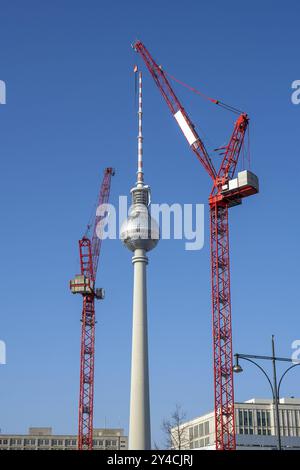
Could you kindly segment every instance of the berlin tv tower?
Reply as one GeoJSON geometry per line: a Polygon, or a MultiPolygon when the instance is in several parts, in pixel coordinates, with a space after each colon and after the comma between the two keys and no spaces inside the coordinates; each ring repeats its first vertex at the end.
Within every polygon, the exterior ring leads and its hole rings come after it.
{"type": "Polygon", "coordinates": [[[150,187],[144,184],[143,163],[142,108],[142,75],[140,71],[138,75],[139,87],[138,128],[138,161],[137,182],[135,187],[131,189],[132,203],[127,220],[123,224],[121,230],[121,238],[126,247],[133,252],[132,262],[134,267],[133,308],[132,347],[131,376],[130,412],[129,435],[129,450],[147,450],[151,448],[150,408],[149,397],[148,344],[147,319],[147,304],[146,271],[148,260],[146,253],[156,247],[159,240],[159,229],[157,223],[152,219],[149,211],[150,199],[150,187]]]}

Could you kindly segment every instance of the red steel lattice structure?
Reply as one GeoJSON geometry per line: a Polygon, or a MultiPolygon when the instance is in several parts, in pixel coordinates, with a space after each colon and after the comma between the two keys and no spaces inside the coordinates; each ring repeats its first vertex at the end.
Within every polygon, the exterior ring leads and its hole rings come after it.
{"type": "MultiPolygon", "coordinates": [[[[241,203],[242,198],[258,192],[258,188],[247,184],[229,191],[225,189],[234,175],[243,143],[249,120],[247,114],[241,113],[235,124],[234,130],[228,145],[223,148],[223,160],[217,173],[207,151],[192,122],[174,92],[161,66],[156,63],[142,42],[136,41],[133,45],[134,50],[140,54],[174,117],[193,151],[212,180],[213,186],[209,199],[210,213],[211,255],[213,342],[215,413],[216,450],[236,450],[235,432],[234,399],[232,364],[232,337],[231,312],[229,250],[228,219],[228,208],[241,203]]],[[[210,99],[214,103],[231,110],[235,109],[216,100],[210,99]]]]}
{"type": "MultiPolygon", "coordinates": [[[[78,450],[92,450],[93,446],[93,416],[94,394],[94,367],[95,345],[95,299],[104,299],[104,289],[96,289],[95,286],[102,239],[101,234],[101,216],[95,214],[93,225],[92,240],[86,236],[83,236],[79,243],[81,275],[76,276],[74,280],[70,281],[70,288],[73,293],[81,293],[83,300],[81,338],[80,365],[80,383],[79,406],[78,443],[78,450]]],[[[98,200],[97,207],[107,203],[109,199],[111,178],[114,174],[114,169],[109,167],[105,169],[98,200]]]]}

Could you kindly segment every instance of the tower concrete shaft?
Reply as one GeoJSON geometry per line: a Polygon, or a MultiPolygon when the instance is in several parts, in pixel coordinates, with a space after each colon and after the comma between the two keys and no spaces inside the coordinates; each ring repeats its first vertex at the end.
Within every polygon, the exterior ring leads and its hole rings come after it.
{"type": "Polygon", "coordinates": [[[133,310],[132,345],[131,387],[130,404],[129,448],[129,450],[144,450],[151,449],[151,438],[149,388],[148,344],[147,309],[146,267],[148,263],[148,259],[143,249],[135,249],[132,260],[134,268],[133,310]]]}

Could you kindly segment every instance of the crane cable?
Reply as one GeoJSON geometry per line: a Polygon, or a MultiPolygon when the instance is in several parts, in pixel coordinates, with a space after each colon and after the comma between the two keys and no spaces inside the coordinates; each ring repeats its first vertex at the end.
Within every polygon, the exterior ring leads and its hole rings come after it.
{"type": "Polygon", "coordinates": [[[238,109],[219,100],[215,99],[212,98],[202,92],[191,86],[181,81],[175,77],[164,70],[163,69],[163,73],[175,81],[183,86],[196,94],[200,95],[203,98],[223,108],[236,114],[240,114],[244,113],[242,111],[238,109]]]}
{"type": "MultiPolygon", "coordinates": [[[[244,112],[238,109],[219,100],[215,99],[212,98],[202,92],[191,86],[181,81],[172,75],[170,74],[160,67],[164,74],[183,86],[196,94],[200,95],[203,98],[221,107],[226,110],[227,110],[236,114],[244,114],[244,112]]],[[[246,156],[244,156],[244,160],[247,160],[247,162],[250,169],[251,164],[250,147],[250,137],[249,126],[247,130],[248,143],[246,151],[246,156]]]]}

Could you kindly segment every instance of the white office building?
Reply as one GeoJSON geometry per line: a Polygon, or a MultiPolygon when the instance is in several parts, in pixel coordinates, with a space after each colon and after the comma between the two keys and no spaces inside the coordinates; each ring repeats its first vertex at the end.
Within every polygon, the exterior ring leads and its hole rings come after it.
{"type": "MultiPolygon", "coordinates": [[[[29,429],[28,434],[0,434],[0,450],[77,450],[78,439],[76,435],[59,434],[53,435],[51,427],[33,427],[29,429]]],[[[93,430],[93,448],[96,450],[128,450],[128,440],[127,436],[124,436],[124,430],[120,428],[97,428],[93,430]]]]}
{"type": "MultiPolygon", "coordinates": [[[[260,399],[254,398],[247,401],[239,403],[235,403],[235,418],[237,450],[271,450],[277,448],[276,416],[273,401],[269,399],[260,399]]],[[[181,427],[180,445],[182,449],[215,450],[215,429],[214,412],[212,412],[184,423],[181,427]]],[[[282,449],[289,450],[300,450],[300,398],[281,398],[279,406],[280,422],[280,429],[282,449]]],[[[174,428],[173,430],[174,438],[174,448],[179,446],[175,444],[178,441],[178,431],[174,428]]]]}

